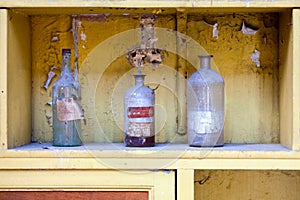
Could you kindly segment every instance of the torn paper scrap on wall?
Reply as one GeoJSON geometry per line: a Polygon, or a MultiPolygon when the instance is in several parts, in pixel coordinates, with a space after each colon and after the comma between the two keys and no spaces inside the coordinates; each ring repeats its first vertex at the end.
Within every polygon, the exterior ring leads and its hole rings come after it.
{"type": "Polygon", "coordinates": [[[256,30],[250,27],[247,27],[244,21],[243,21],[242,25],[242,29],[241,30],[243,34],[248,35],[254,35],[258,30],[257,28],[256,30]]]}
{"type": "Polygon", "coordinates": [[[212,36],[212,37],[217,38],[218,38],[218,23],[211,24],[207,23],[204,19],[203,21],[204,23],[209,26],[213,27],[212,36]]]}
{"type": "Polygon", "coordinates": [[[80,37],[82,41],[86,41],[87,39],[86,34],[83,32],[81,32],[80,37]]]}
{"type": "Polygon", "coordinates": [[[47,90],[49,86],[50,83],[55,75],[56,75],[55,72],[53,72],[54,69],[58,69],[59,71],[59,68],[55,66],[52,66],[50,69],[49,73],[48,71],[48,77],[44,85],[44,88],[47,90]]]}
{"type": "Polygon", "coordinates": [[[256,66],[259,67],[260,67],[260,59],[259,61],[260,57],[260,50],[259,52],[256,48],[254,52],[254,53],[251,54],[251,58],[254,63],[256,63],[256,66]]]}

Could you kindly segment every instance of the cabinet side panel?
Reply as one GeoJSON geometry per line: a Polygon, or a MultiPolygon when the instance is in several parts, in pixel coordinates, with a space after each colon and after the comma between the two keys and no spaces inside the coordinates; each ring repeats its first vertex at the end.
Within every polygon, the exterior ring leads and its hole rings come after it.
{"type": "Polygon", "coordinates": [[[180,200],[193,200],[194,198],[194,170],[192,169],[178,169],[177,172],[177,184],[176,182],[177,190],[177,199],[180,200]]]}
{"type": "Polygon", "coordinates": [[[0,9],[0,22],[1,26],[0,31],[0,149],[6,149],[7,147],[7,26],[7,18],[8,20],[7,14],[7,10],[5,9],[0,9]]]}
{"type": "Polygon", "coordinates": [[[280,28],[279,43],[280,43],[279,50],[280,55],[279,56],[280,63],[279,64],[279,73],[280,95],[280,143],[292,149],[292,129],[293,115],[291,114],[293,110],[293,98],[292,100],[293,95],[292,91],[293,91],[292,87],[293,83],[292,81],[293,65],[292,51],[293,45],[292,33],[291,18],[291,12],[290,11],[281,13],[280,18],[280,23],[279,30],[280,28]]]}
{"type": "Polygon", "coordinates": [[[293,128],[292,135],[293,133],[293,138],[292,143],[293,141],[292,149],[296,150],[300,150],[300,116],[299,118],[300,106],[300,60],[299,56],[300,46],[300,9],[294,9],[293,12],[293,57],[292,55],[293,63],[293,128]]]}
{"type": "Polygon", "coordinates": [[[8,29],[8,91],[9,91],[8,96],[8,148],[23,145],[30,142],[31,134],[31,67],[30,28],[29,17],[19,14],[13,12],[9,12],[8,29]]]}

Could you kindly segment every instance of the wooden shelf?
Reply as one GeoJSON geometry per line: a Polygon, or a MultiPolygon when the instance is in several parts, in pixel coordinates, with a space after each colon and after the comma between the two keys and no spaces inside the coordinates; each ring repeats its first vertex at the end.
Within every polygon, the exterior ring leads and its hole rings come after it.
{"type": "Polygon", "coordinates": [[[97,153],[97,156],[101,157],[118,158],[122,158],[126,157],[131,158],[171,158],[178,157],[178,153],[181,158],[197,158],[195,159],[201,158],[201,153],[205,153],[205,158],[280,158],[281,154],[285,158],[300,158],[300,151],[293,151],[279,144],[226,144],[222,147],[190,147],[186,144],[166,143],[158,144],[154,147],[143,148],[131,147],[125,147],[123,143],[86,143],[78,147],[56,147],[52,146],[52,143],[33,143],[18,147],[2,152],[2,155],[10,155],[14,157],[23,154],[22,157],[28,155],[29,152],[31,157],[56,157],[55,154],[58,151],[66,153],[59,156],[74,157],[94,157],[89,153],[97,153]],[[72,152],[77,153],[73,155],[69,153],[72,152]]]}
{"type": "Polygon", "coordinates": [[[50,169],[55,168],[70,169],[150,169],[200,169],[300,169],[300,152],[291,150],[279,144],[227,144],[223,147],[213,148],[202,148],[190,147],[185,144],[159,144],[151,148],[130,148],[126,147],[121,143],[89,143],[79,147],[54,147],[49,143],[34,143],[27,145],[0,152],[0,169],[50,169]]]}
{"type": "Polygon", "coordinates": [[[168,8],[181,7],[187,8],[192,7],[253,7],[290,7],[299,7],[300,3],[299,1],[288,1],[288,2],[281,0],[272,2],[265,0],[205,0],[193,1],[189,0],[185,0],[171,1],[172,0],[155,1],[155,5],[152,1],[147,0],[147,1],[130,0],[122,1],[121,0],[115,1],[92,1],[84,0],[86,1],[78,0],[69,1],[67,0],[55,0],[51,1],[45,0],[26,2],[19,0],[9,1],[11,0],[2,0],[1,3],[2,7],[35,7],[39,8],[44,7],[129,7],[133,8],[140,7],[145,8],[150,7],[164,7],[168,8]]]}

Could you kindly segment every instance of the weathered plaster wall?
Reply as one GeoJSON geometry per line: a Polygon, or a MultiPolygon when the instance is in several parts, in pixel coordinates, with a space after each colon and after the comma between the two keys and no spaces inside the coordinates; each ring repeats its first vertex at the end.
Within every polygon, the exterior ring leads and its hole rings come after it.
{"type": "MultiPolygon", "coordinates": [[[[51,102],[51,84],[47,90],[43,87],[47,79],[47,75],[52,66],[61,67],[61,48],[73,47],[72,34],[70,31],[71,27],[71,18],[65,14],[60,16],[35,16],[31,17],[32,29],[32,121],[33,133],[32,141],[52,141],[52,110],[48,102],[51,102]],[[52,40],[58,36],[59,40],[52,40]]],[[[59,77],[60,71],[54,70],[56,74],[55,80],[59,77]]]]}
{"type": "Polygon", "coordinates": [[[197,170],[195,173],[195,200],[205,199],[206,200],[216,199],[220,200],[237,199],[251,199],[256,200],[260,199],[267,200],[277,200],[282,199],[297,200],[299,199],[300,171],[247,171],[239,170],[235,171],[221,170],[216,171],[212,170],[197,170]]]}
{"type": "MultiPolygon", "coordinates": [[[[186,28],[178,27],[177,19],[175,14],[158,15],[158,21],[155,26],[172,30],[185,29],[187,35],[199,43],[209,53],[214,55],[214,61],[220,73],[225,79],[226,91],[226,107],[225,142],[233,143],[242,142],[270,143],[279,141],[278,74],[278,44],[277,15],[260,13],[250,14],[234,13],[217,13],[213,14],[187,14],[186,28]],[[243,20],[257,28],[259,28],[255,35],[245,35],[240,31],[243,20]],[[260,59],[261,66],[257,67],[250,57],[256,48],[261,52],[260,59]],[[203,22],[203,20],[209,23],[218,23],[218,39],[212,36],[212,27],[203,22]]],[[[123,125],[123,93],[134,84],[131,76],[135,71],[124,56],[124,52],[134,44],[139,43],[139,32],[129,32],[139,27],[139,14],[121,15],[110,15],[106,14],[96,18],[81,18],[78,31],[79,41],[79,77],[82,87],[82,103],[87,119],[87,125],[83,125],[83,141],[108,141],[121,142],[123,137],[122,129],[123,125]]],[[[40,15],[31,17],[32,25],[32,55],[33,90],[32,94],[33,114],[33,141],[52,141],[51,114],[51,107],[46,103],[50,101],[51,84],[48,90],[43,88],[50,66],[60,66],[61,56],[61,48],[68,47],[73,47],[71,28],[72,20],[70,16],[49,16],[40,15]]],[[[176,80],[178,57],[175,53],[165,52],[163,65],[158,68],[154,68],[148,65],[144,70],[147,75],[145,83],[154,88],[157,84],[161,84],[156,91],[156,118],[157,142],[180,141],[186,142],[186,135],[181,136],[176,134],[178,105],[177,100],[176,80]]],[[[199,67],[187,64],[187,77],[199,67]]],[[[58,77],[60,71],[54,70],[57,75],[53,81],[58,77]]],[[[188,48],[186,54],[190,54],[188,48]]]]}

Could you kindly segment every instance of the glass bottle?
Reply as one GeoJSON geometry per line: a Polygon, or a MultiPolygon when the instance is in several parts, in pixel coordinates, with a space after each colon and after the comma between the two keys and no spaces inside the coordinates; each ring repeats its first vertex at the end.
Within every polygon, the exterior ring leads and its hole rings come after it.
{"type": "Polygon", "coordinates": [[[80,85],[78,81],[76,81],[72,74],[71,65],[71,49],[62,49],[62,67],[61,74],[57,81],[53,84],[52,91],[52,100],[53,122],[53,146],[78,146],[82,145],[81,136],[81,121],[84,117],[83,115],[83,111],[80,105],[81,97],[80,85]]]}
{"type": "Polygon", "coordinates": [[[187,104],[188,112],[188,142],[190,146],[204,147],[223,146],[224,144],[224,81],[222,77],[216,72],[210,69],[210,65],[211,55],[200,55],[200,69],[191,75],[191,76],[188,80],[187,104]]]}
{"type": "Polygon", "coordinates": [[[141,74],[134,75],[135,81],[135,85],[126,91],[124,98],[124,112],[125,116],[124,121],[124,140],[125,146],[132,147],[151,147],[155,145],[155,135],[154,112],[154,108],[155,96],[154,92],[155,91],[144,85],[144,79],[145,75],[141,74]]]}

